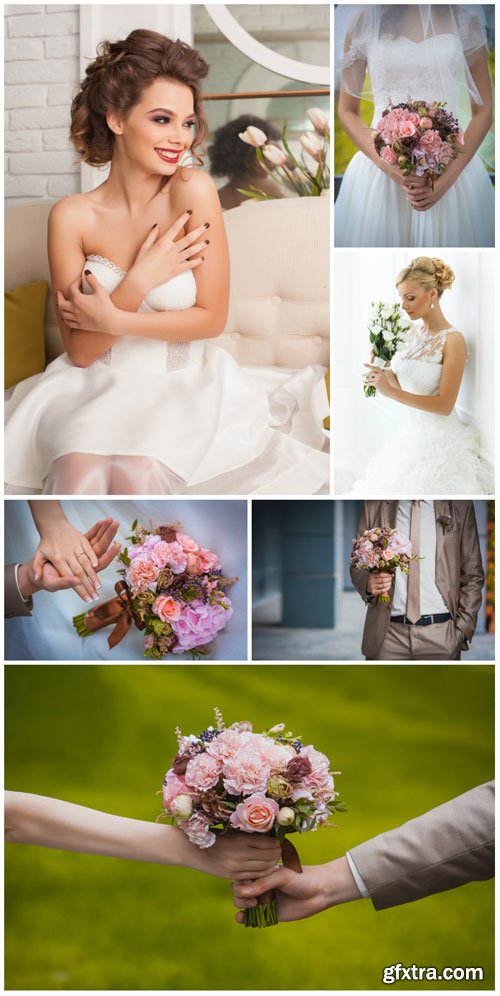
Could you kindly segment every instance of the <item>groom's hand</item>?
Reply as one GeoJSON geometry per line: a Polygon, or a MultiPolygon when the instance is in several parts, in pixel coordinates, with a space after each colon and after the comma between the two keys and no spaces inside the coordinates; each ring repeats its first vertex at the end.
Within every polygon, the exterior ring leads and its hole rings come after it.
{"type": "Polygon", "coordinates": [[[383,572],[370,573],[367,582],[367,592],[373,596],[386,594],[390,591],[392,584],[393,578],[391,574],[383,572]]]}
{"type": "Polygon", "coordinates": [[[310,917],[332,906],[360,899],[361,895],[354,880],[346,856],[325,864],[314,866],[305,866],[301,874],[282,867],[255,882],[233,882],[233,901],[240,911],[236,915],[237,922],[244,923],[243,909],[256,906],[258,896],[270,890],[276,890],[279,921],[291,921],[310,917]]]}
{"type": "MultiPolygon", "coordinates": [[[[80,579],[74,575],[60,573],[51,562],[39,557],[36,551],[32,558],[27,563],[19,565],[18,582],[20,592],[23,598],[28,598],[42,589],[52,593],[70,588],[74,588],[81,598],[85,601],[85,590],[80,583],[80,579]]],[[[106,569],[119,552],[121,544],[113,541],[120,524],[116,520],[108,519],[97,521],[84,535],[91,545],[97,559],[95,570],[99,572],[106,569]]]]}

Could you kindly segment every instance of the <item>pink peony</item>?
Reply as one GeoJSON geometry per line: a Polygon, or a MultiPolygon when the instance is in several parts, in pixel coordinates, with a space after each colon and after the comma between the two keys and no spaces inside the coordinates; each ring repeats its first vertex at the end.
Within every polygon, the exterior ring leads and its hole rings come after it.
{"type": "Polygon", "coordinates": [[[259,750],[255,748],[251,741],[238,751],[234,756],[224,763],[223,772],[224,785],[227,792],[232,795],[242,794],[246,795],[256,792],[265,792],[271,772],[271,764],[266,761],[259,750]]]}
{"type": "Polygon", "coordinates": [[[239,732],[230,728],[225,730],[211,741],[207,747],[207,753],[224,763],[229,760],[248,742],[252,735],[250,732],[239,732]]]}
{"type": "Polygon", "coordinates": [[[260,793],[257,793],[252,795],[243,802],[238,805],[235,811],[230,818],[231,825],[237,829],[246,832],[255,832],[266,833],[270,831],[279,812],[279,805],[273,800],[260,793]]]}
{"type": "Polygon", "coordinates": [[[173,649],[173,653],[180,653],[211,642],[215,639],[217,632],[224,628],[227,622],[232,617],[232,607],[229,599],[225,595],[224,600],[225,608],[219,603],[212,605],[203,603],[200,599],[196,599],[182,607],[180,618],[172,623],[172,629],[177,637],[178,643],[173,649]]]}
{"type": "Polygon", "coordinates": [[[160,595],[155,601],[152,607],[152,611],[164,622],[171,622],[180,618],[181,610],[181,603],[175,601],[172,597],[160,595]]]}
{"type": "Polygon", "coordinates": [[[201,814],[195,812],[187,821],[180,822],[179,825],[193,844],[203,849],[210,847],[216,842],[216,834],[209,829],[210,825],[209,819],[201,814]]]}
{"type": "Polygon", "coordinates": [[[205,791],[212,788],[216,785],[222,770],[222,762],[211,756],[207,753],[201,753],[194,756],[188,763],[185,774],[185,780],[187,785],[198,791],[205,791]]]}
{"type": "Polygon", "coordinates": [[[177,541],[181,546],[184,552],[189,553],[195,552],[199,549],[199,545],[196,541],[186,534],[177,533],[177,541]]]}
{"type": "Polygon", "coordinates": [[[146,590],[155,582],[159,572],[158,568],[147,555],[143,554],[133,559],[126,572],[126,579],[134,594],[146,590]]]}
{"type": "Polygon", "coordinates": [[[389,164],[394,165],[397,161],[397,157],[390,146],[386,146],[381,149],[380,156],[383,159],[389,164]]]}
{"type": "Polygon", "coordinates": [[[177,775],[172,770],[168,770],[162,792],[165,809],[169,809],[172,802],[178,795],[188,793],[189,791],[184,778],[177,775]]]}

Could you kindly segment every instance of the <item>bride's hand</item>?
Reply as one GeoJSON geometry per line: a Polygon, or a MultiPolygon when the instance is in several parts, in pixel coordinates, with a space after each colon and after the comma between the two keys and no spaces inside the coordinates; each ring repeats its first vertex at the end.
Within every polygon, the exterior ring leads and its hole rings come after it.
{"type": "Polygon", "coordinates": [[[167,282],[179,274],[197,267],[202,263],[203,257],[198,254],[209,246],[209,240],[205,238],[210,223],[205,223],[180,239],[175,239],[190,219],[191,211],[185,211],[162,236],[158,237],[159,230],[157,224],[151,229],[139,250],[135,260],[127,275],[128,279],[137,283],[145,294],[154,287],[167,282]]]}
{"type": "Polygon", "coordinates": [[[427,176],[417,176],[413,174],[405,176],[397,164],[393,165],[387,164],[381,158],[378,162],[382,164],[380,168],[397,184],[408,197],[422,191],[429,186],[427,176]]]}
{"type": "Polygon", "coordinates": [[[81,288],[81,283],[79,279],[73,282],[69,289],[69,299],[65,298],[63,294],[58,290],[56,295],[58,308],[65,324],[70,328],[81,331],[98,332],[104,332],[114,335],[120,335],[119,311],[113,303],[110,296],[91,271],[86,269],[85,274],[88,283],[92,290],[92,294],[84,294],[81,288]]]}
{"type": "Polygon", "coordinates": [[[383,395],[390,396],[392,391],[393,386],[390,381],[389,372],[382,368],[369,364],[364,364],[365,369],[368,371],[364,376],[364,383],[368,386],[372,386],[383,395]]]}
{"type": "Polygon", "coordinates": [[[34,578],[42,577],[45,564],[49,561],[61,577],[73,576],[79,579],[75,589],[82,599],[87,602],[98,598],[97,591],[102,587],[95,570],[98,566],[98,556],[87,536],[73,527],[63,516],[52,526],[44,529],[41,534],[40,541],[32,561],[34,578]]]}
{"type": "Polygon", "coordinates": [[[266,835],[260,835],[256,833],[231,832],[218,836],[212,847],[205,849],[200,849],[186,840],[186,856],[183,863],[197,870],[220,877],[241,881],[257,879],[269,874],[276,868],[281,852],[280,844],[276,838],[266,835]]]}
{"type": "Polygon", "coordinates": [[[409,191],[408,196],[408,200],[413,210],[421,212],[425,212],[435,205],[453,185],[444,173],[436,177],[432,185],[429,181],[425,188],[409,191]]]}

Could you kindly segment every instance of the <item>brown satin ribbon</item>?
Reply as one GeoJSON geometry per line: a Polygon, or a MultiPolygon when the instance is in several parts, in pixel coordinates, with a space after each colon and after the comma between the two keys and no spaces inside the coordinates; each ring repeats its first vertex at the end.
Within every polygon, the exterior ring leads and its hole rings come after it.
{"type": "Polygon", "coordinates": [[[114,585],[117,596],[88,611],[85,617],[85,625],[89,632],[94,632],[115,623],[114,629],[108,638],[108,644],[110,649],[116,646],[125,636],[134,620],[139,629],[143,629],[144,625],[139,620],[134,619],[128,587],[124,581],[119,581],[114,585]]]}
{"type": "MultiPolygon", "coordinates": [[[[297,873],[302,873],[303,871],[297,850],[287,836],[281,842],[281,853],[283,866],[297,873]]],[[[275,898],[275,890],[270,890],[257,897],[257,902],[261,905],[265,905],[270,902],[275,898]]]]}

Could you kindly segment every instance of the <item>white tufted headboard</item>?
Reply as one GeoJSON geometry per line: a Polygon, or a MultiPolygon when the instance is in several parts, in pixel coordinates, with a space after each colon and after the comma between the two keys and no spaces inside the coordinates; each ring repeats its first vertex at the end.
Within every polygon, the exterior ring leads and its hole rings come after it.
{"type": "MultiPolygon", "coordinates": [[[[329,361],[329,196],[317,198],[288,198],[263,202],[248,202],[223,214],[229,241],[231,267],[230,306],[227,325],[221,336],[211,342],[226,349],[241,365],[264,365],[296,368],[315,363],[327,366],[329,361]]],[[[47,217],[53,202],[40,201],[7,208],[5,212],[5,286],[7,290],[43,278],[50,284],[46,247],[47,217]]],[[[48,297],[45,331],[48,363],[62,352],[62,343],[50,295],[48,297]]]]}

